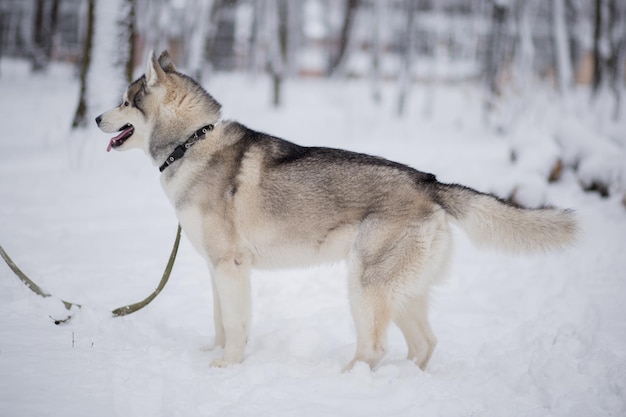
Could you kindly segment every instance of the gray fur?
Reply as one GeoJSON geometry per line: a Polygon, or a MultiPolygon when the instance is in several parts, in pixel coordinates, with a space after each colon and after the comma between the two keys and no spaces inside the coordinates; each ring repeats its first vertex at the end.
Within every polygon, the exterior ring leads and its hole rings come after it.
{"type": "Polygon", "coordinates": [[[562,247],[572,242],[577,230],[572,212],[553,209],[530,210],[511,206],[494,197],[463,186],[438,183],[435,176],[382,158],[336,149],[302,146],[253,130],[233,121],[219,121],[221,105],[192,79],[178,72],[166,51],[158,60],[152,54],[145,75],[130,86],[122,105],[98,117],[97,122],[103,131],[110,133],[134,127],[130,138],[110,141],[114,149],[142,148],[157,167],[168,154],[198,128],[207,124],[216,124],[215,128],[162,173],[161,182],[191,243],[208,262],[212,277],[214,298],[215,344],[224,348],[223,357],[213,362],[217,367],[237,363],[243,359],[250,321],[250,292],[249,275],[252,268],[291,267],[344,260],[348,263],[350,304],[357,331],[357,351],[347,370],[360,360],[375,368],[386,352],[386,331],[391,321],[398,325],[406,339],[410,358],[423,368],[428,362],[437,342],[427,319],[429,289],[446,271],[451,255],[450,222],[458,224],[476,244],[514,252],[528,252],[562,247]]]}

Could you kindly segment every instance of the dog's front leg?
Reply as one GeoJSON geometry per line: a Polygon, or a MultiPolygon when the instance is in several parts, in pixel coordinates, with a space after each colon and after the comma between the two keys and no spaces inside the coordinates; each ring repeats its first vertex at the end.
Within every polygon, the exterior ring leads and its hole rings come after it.
{"type": "MultiPolygon", "coordinates": [[[[251,311],[250,277],[250,263],[236,258],[228,259],[222,260],[213,268],[213,286],[216,291],[221,315],[221,324],[223,329],[224,345],[224,356],[213,361],[212,366],[222,367],[242,362],[247,341],[251,311]]],[[[219,327],[216,331],[216,342],[219,343],[221,337],[219,327]]],[[[216,326],[218,321],[216,316],[216,326]]]]}
{"type": "MultiPolygon", "coordinates": [[[[213,303],[214,322],[215,334],[215,338],[214,342],[213,349],[225,347],[225,334],[222,316],[221,304],[219,294],[216,283],[215,272],[211,272],[212,280],[213,303]]],[[[213,267],[211,270],[214,271],[213,267]]]]}

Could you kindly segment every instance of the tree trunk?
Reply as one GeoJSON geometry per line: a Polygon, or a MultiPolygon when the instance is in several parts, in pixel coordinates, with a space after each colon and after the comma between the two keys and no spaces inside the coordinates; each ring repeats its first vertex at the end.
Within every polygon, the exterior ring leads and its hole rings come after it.
{"type": "Polygon", "coordinates": [[[202,80],[204,64],[207,62],[205,52],[207,44],[207,39],[209,32],[212,28],[211,13],[213,2],[205,0],[198,0],[190,4],[194,6],[188,9],[186,23],[189,26],[187,30],[186,55],[186,64],[189,72],[192,77],[200,83],[202,80]]]}
{"type": "Polygon", "coordinates": [[[601,51],[602,25],[603,18],[602,17],[603,0],[595,0],[594,32],[593,33],[593,64],[594,66],[592,82],[592,91],[594,96],[598,92],[602,83],[603,63],[603,59],[601,51]]]}
{"type": "Polygon", "coordinates": [[[127,83],[131,83],[134,79],[135,45],[136,23],[136,0],[123,0],[122,2],[121,15],[118,23],[120,30],[120,41],[121,46],[120,51],[120,62],[124,70],[124,77],[127,83]]]}
{"type": "Polygon", "coordinates": [[[35,13],[34,22],[33,41],[31,53],[32,65],[32,71],[37,72],[41,72],[47,70],[50,61],[52,56],[53,40],[56,33],[58,20],[59,0],[35,0],[35,13]]]}
{"type": "Polygon", "coordinates": [[[54,43],[54,39],[57,33],[58,25],[58,21],[60,0],[52,0],[50,15],[50,26],[48,36],[48,41],[46,45],[46,52],[48,57],[52,57],[54,43]]]}
{"type": "Polygon", "coordinates": [[[607,68],[610,78],[610,87],[613,93],[615,99],[615,103],[613,115],[614,120],[618,119],[621,112],[621,97],[624,85],[624,67],[626,64],[626,6],[616,0],[609,0],[609,20],[608,24],[609,36],[609,41],[611,52],[607,64],[607,68]]]}
{"type": "Polygon", "coordinates": [[[493,109],[495,96],[500,95],[500,88],[499,84],[500,72],[505,60],[505,55],[507,32],[507,22],[509,14],[509,5],[502,3],[494,2],[492,8],[492,18],[491,28],[486,47],[483,76],[487,91],[487,96],[484,103],[484,115],[485,123],[488,123],[491,113],[493,109]]]}
{"type": "Polygon", "coordinates": [[[536,3],[531,2],[527,2],[520,5],[517,18],[518,34],[516,53],[516,65],[522,88],[524,89],[528,87],[533,75],[533,63],[535,55],[535,48],[532,36],[532,23],[537,16],[536,3]]]}
{"type": "Polygon", "coordinates": [[[557,74],[557,83],[560,94],[565,94],[566,90],[570,88],[572,84],[572,68],[570,60],[570,51],[566,26],[564,0],[552,0],[553,41],[555,53],[557,74]]]}
{"type": "MultiPolygon", "coordinates": [[[[4,30],[0,30],[0,60],[2,57],[4,52],[3,48],[5,43],[4,34],[4,30]]],[[[0,28],[4,28],[7,26],[5,22],[6,17],[4,12],[2,11],[4,10],[0,10],[0,28]]]]}
{"type": "Polygon", "coordinates": [[[580,6],[575,0],[566,0],[566,21],[568,22],[567,31],[570,54],[570,62],[572,66],[572,72],[575,83],[581,60],[585,51],[584,49],[577,29],[581,20],[585,18],[582,14],[580,6]]]}
{"type": "Polygon", "coordinates": [[[257,73],[262,72],[263,65],[260,51],[262,43],[261,39],[262,35],[263,13],[263,1],[256,1],[253,5],[253,18],[251,32],[248,44],[247,68],[249,73],[256,75],[257,73]]]}
{"type": "Polygon", "coordinates": [[[407,98],[411,87],[412,79],[412,65],[414,50],[414,29],[415,13],[417,1],[415,0],[406,0],[405,5],[407,16],[406,30],[404,36],[403,60],[398,81],[399,87],[397,109],[397,115],[401,117],[405,112],[407,98]]]}
{"type": "Polygon", "coordinates": [[[270,14],[268,23],[274,36],[270,41],[270,47],[272,50],[268,57],[269,61],[272,81],[273,103],[274,107],[278,107],[281,105],[282,93],[282,87],[285,76],[287,66],[286,62],[287,58],[288,36],[288,19],[289,7],[288,0],[271,0],[270,14]]]}
{"type": "Polygon", "coordinates": [[[361,0],[346,0],[346,10],[340,34],[338,49],[334,57],[329,64],[328,74],[332,75],[340,71],[343,65],[345,64],[346,54],[349,45],[351,30],[353,25],[355,14],[361,0]]]}
{"type": "Polygon", "coordinates": [[[372,27],[373,25],[372,38],[372,96],[375,103],[380,103],[382,98],[381,91],[381,64],[383,44],[381,37],[381,29],[383,18],[384,0],[374,0],[374,3],[372,13],[372,27]]]}
{"type": "Polygon", "coordinates": [[[485,56],[485,69],[484,71],[486,83],[489,91],[493,94],[499,94],[499,86],[498,84],[501,67],[505,58],[504,53],[506,37],[507,32],[506,28],[509,12],[508,5],[495,2],[493,5],[492,14],[492,24],[485,56]]]}
{"type": "Polygon", "coordinates": [[[265,39],[268,45],[267,58],[267,67],[269,71],[272,82],[272,104],[276,107],[280,107],[282,100],[282,90],[283,82],[287,68],[288,27],[289,5],[289,0],[267,0],[264,16],[264,22],[266,37],[265,39]]]}
{"type": "Polygon", "coordinates": [[[72,125],[73,128],[81,127],[85,127],[87,123],[86,117],[87,109],[87,85],[88,75],[91,63],[93,39],[95,23],[95,6],[96,0],[89,0],[88,2],[87,31],[84,44],[80,75],[80,88],[79,99],[72,125]]]}

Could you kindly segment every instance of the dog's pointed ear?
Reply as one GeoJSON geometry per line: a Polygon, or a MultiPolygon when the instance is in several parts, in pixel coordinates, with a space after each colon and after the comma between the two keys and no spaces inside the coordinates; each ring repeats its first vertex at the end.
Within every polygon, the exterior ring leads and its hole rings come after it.
{"type": "Polygon", "coordinates": [[[166,75],[164,70],[161,66],[156,57],[153,49],[150,54],[150,58],[148,60],[145,76],[147,85],[149,87],[153,87],[166,79],[166,75]]]}
{"type": "Polygon", "coordinates": [[[175,65],[167,50],[164,50],[159,57],[158,60],[159,63],[165,72],[176,72],[177,70],[175,65]]]}

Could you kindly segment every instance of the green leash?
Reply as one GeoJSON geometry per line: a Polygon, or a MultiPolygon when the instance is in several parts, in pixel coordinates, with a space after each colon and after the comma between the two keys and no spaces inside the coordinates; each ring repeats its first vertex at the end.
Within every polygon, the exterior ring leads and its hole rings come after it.
{"type": "MultiPolygon", "coordinates": [[[[143,300],[136,303],[117,308],[112,311],[114,317],[124,316],[135,312],[145,307],[158,296],[165,286],[170,276],[175,260],[177,254],[181,236],[181,227],[179,223],[177,230],[175,241],[166,266],[161,279],[156,289],[147,297],[143,300]]],[[[44,298],[53,296],[45,291],[27,276],[13,261],[0,245],[0,255],[18,278],[34,293],[44,298]]],[[[68,311],[74,307],[81,308],[80,304],[70,302],[61,300],[68,311]]],[[[52,318],[56,324],[66,323],[74,316],[70,315],[67,318],[60,320],[52,318]]]]}

